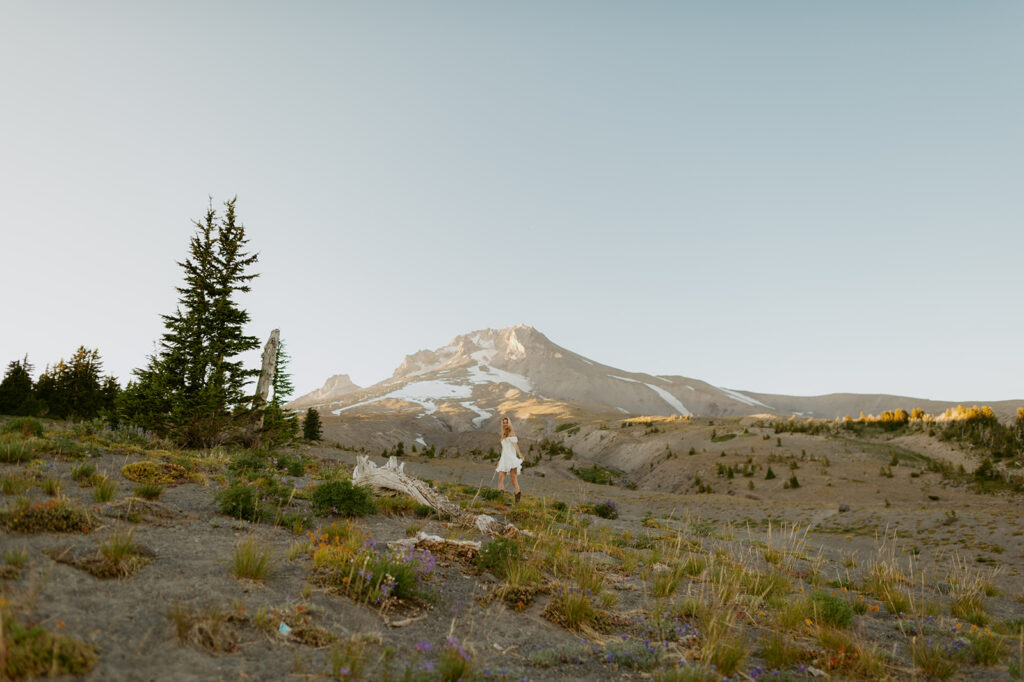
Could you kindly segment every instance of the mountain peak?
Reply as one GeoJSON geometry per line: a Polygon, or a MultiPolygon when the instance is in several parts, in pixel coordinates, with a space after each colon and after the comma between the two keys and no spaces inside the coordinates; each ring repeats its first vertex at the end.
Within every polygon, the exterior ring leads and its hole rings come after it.
{"type": "Polygon", "coordinates": [[[349,393],[359,390],[361,387],[352,382],[348,374],[336,374],[328,378],[321,388],[299,397],[288,403],[286,407],[293,409],[331,402],[336,400],[349,393]]]}
{"type": "Polygon", "coordinates": [[[423,349],[407,356],[393,373],[392,378],[403,378],[466,365],[489,365],[493,363],[520,362],[526,359],[532,347],[538,350],[552,344],[545,336],[529,325],[517,325],[499,329],[487,328],[474,331],[454,337],[446,346],[432,350],[423,349]]]}

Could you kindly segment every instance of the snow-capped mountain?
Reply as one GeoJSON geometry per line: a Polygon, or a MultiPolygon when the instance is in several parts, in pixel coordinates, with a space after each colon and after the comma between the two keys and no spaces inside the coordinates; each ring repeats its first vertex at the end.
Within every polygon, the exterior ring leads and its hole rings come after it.
{"type": "MultiPolygon", "coordinates": [[[[760,393],[724,388],[683,376],[655,375],[631,372],[598,363],[555,344],[536,329],[523,325],[496,330],[485,329],[458,336],[444,347],[408,354],[389,379],[361,389],[345,375],[334,375],[321,388],[288,404],[294,410],[316,405],[324,415],[360,415],[380,424],[378,434],[396,427],[392,418],[398,415],[414,420],[417,429],[456,432],[494,427],[501,414],[514,415],[518,418],[565,417],[570,413],[612,418],[628,415],[694,415],[706,417],[746,416],[751,414],[827,418],[918,407],[936,415],[956,403],[889,395],[848,393],[806,397],[760,393]]],[[[1002,418],[1011,418],[1021,401],[962,401],[990,405],[1002,418]]]]}
{"type": "Polygon", "coordinates": [[[487,424],[499,409],[506,409],[524,401],[561,401],[612,414],[683,415],[694,413],[710,416],[735,415],[772,411],[772,406],[738,391],[715,387],[701,381],[678,376],[659,376],[630,372],[600,364],[559,346],[530,326],[517,326],[498,330],[484,329],[456,337],[444,347],[433,350],[422,350],[407,356],[389,379],[369,387],[327,396],[326,388],[292,402],[293,409],[316,402],[336,415],[351,411],[414,410],[424,417],[438,413],[467,413],[474,428],[487,424]]]}

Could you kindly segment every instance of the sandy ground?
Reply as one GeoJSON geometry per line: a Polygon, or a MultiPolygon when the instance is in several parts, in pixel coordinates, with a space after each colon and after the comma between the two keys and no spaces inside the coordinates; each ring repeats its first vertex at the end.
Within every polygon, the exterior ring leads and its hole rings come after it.
{"type": "MultiPolygon", "coordinates": [[[[496,602],[484,608],[473,600],[496,581],[456,563],[439,567],[430,585],[439,602],[406,627],[390,628],[377,611],[307,585],[308,562],[286,560],[286,551],[298,539],[287,529],[232,520],[216,513],[213,487],[186,484],[166,489],[159,503],[165,514],[148,514],[135,524],[105,516],[103,527],[87,535],[0,535],[0,551],[23,547],[30,557],[20,577],[1,583],[6,594],[30,603],[33,621],[94,643],[100,654],[99,664],[85,680],[219,680],[322,679],[330,670],[330,649],[306,646],[241,625],[238,652],[215,656],[179,643],[167,613],[174,605],[229,610],[252,615],[262,609],[308,608],[313,623],[341,637],[361,634],[394,648],[407,663],[418,642],[427,642],[435,653],[449,635],[455,636],[474,653],[478,671],[507,672],[507,680],[637,679],[640,673],[590,658],[584,663],[536,669],[526,658],[530,651],[579,641],[578,637],[542,618],[543,600],[517,614],[496,602]],[[46,553],[60,546],[83,554],[121,527],[133,528],[135,540],[153,553],[156,559],[130,578],[100,580],[80,570],[51,560],[46,553]],[[276,551],[273,577],[262,583],[235,580],[227,568],[234,544],[251,533],[276,551]]],[[[638,483],[637,489],[587,484],[572,474],[569,468],[612,459],[595,450],[594,459],[555,457],[523,472],[521,483],[526,496],[574,503],[614,499],[622,513],[614,522],[592,517],[593,527],[663,535],[677,531],[708,551],[750,552],[752,547],[773,546],[801,554],[828,578],[842,579],[882,555],[900,564],[922,586],[941,582],[954,561],[988,576],[999,591],[987,603],[993,618],[1024,618],[1024,534],[1020,497],[973,494],[966,486],[951,487],[911,458],[892,467],[892,478],[878,473],[895,452],[911,451],[956,459],[948,447],[913,441],[862,443],[791,434],[765,439],[760,431],[719,443],[711,442],[708,427],[652,435],[663,439],[633,450],[660,454],[640,456],[624,478],[638,483]],[[717,476],[718,465],[741,466],[750,459],[760,467],[750,478],[717,476]],[[697,494],[692,487],[697,475],[715,492],[697,494]],[[799,476],[799,489],[782,487],[792,474],[799,476]],[[655,531],[642,525],[650,517],[658,523],[655,531]],[[778,478],[764,480],[769,464],[778,478]]],[[[419,477],[480,487],[494,485],[493,462],[469,457],[428,459],[411,455],[405,470],[419,477]]],[[[410,525],[451,537],[474,536],[436,521],[420,522],[412,518],[375,516],[359,521],[379,542],[404,538],[410,525]]],[[[68,497],[104,512],[70,476],[71,463],[54,460],[47,474],[59,478],[68,497]]],[[[120,467],[131,458],[106,454],[95,460],[99,471],[111,474],[120,484],[115,502],[129,497],[133,484],[119,476],[120,467]]],[[[859,629],[885,643],[893,639],[892,626],[880,619],[862,618],[859,629]]],[[[620,590],[619,611],[634,612],[645,605],[643,591],[628,585],[620,590]]],[[[354,465],[356,453],[327,447],[311,450],[318,457],[354,465]]],[[[1004,669],[970,675],[978,679],[1005,679],[1004,669]]],[[[33,500],[46,499],[37,487],[24,494],[33,500]]],[[[14,465],[0,465],[2,475],[20,470],[14,465]]],[[[301,486],[313,482],[307,477],[291,480],[301,486]]],[[[499,516],[510,507],[499,504],[494,511],[499,516]]]]}

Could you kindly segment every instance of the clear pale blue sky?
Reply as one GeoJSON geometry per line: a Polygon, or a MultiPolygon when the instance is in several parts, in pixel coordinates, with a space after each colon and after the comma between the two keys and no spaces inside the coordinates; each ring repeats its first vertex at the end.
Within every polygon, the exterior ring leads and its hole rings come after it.
{"type": "Polygon", "coordinates": [[[260,338],[279,326],[294,357],[292,370],[300,393],[319,386],[330,373],[347,372],[363,386],[388,376],[406,354],[477,328],[529,323],[569,349],[626,370],[682,374],[733,388],[785,393],[888,392],[950,400],[1024,399],[1024,273],[1024,2],[525,2],[3,2],[0,24],[0,286],[4,294],[0,363],[28,353],[40,369],[83,344],[99,348],[108,369],[124,382],[161,334],[160,314],[172,310],[187,240],[210,195],[218,203],[237,194],[239,213],[261,258],[253,293],[244,300],[260,338]]]}

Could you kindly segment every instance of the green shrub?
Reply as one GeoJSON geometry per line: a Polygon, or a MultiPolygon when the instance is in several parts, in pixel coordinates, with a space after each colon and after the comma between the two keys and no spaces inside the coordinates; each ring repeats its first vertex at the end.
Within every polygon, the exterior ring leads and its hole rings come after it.
{"type": "Polygon", "coordinates": [[[476,560],[477,566],[482,570],[488,571],[502,578],[506,577],[507,569],[510,563],[521,558],[523,554],[522,548],[520,544],[509,538],[497,537],[492,541],[482,546],[476,560]]]}
{"type": "Polygon", "coordinates": [[[46,477],[40,483],[40,488],[45,494],[51,497],[56,497],[61,491],[62,486],[59,480],[51,477],[46,477]]]}
{"type": "Polygon", "coordinates": [[[590,483],[602,485],[613,485],[620,474],[608,469],[595,464],[588,468],[570,469],[576,476],[585,481],[590,483]]]}
{"type": "Polygon", "coordinates": [[[160,485],[148,483],[138,485],[135,489],[135,495],[138,497],[149,500],[153,500],[158,499],[161,495],[164,487],[160,485]]]}
{"type": "Polygon", "coordinates": [[[238,519],[257,522],[262,515],[257,492],[254,488],[243,484],[235,483],[218,492],[215,497],[219,512],[238,519]]]}
{"type": "Polygon", "coordinates": [[[53,499],[43,502],[38,502],[30,506],[27,502],[18,505],[13,509],[0,512],[0,524],[12,531],[24,533],[55,532],[71,533],[80,532],[89,532],[98,525],[98,521],[89,512],[62,499],[53,499]]]}
{"type": "Polygon", "coordinates": [[[261,450],[243,450],[231,455],[227,468],[229,473],[235,476],[252,476],[261,473],[271,467],[272,461],[267,451],[261,450]]]}
{"type": "Polygon", "coordinates": [[[604,661],[613,662],[632,669],[644,671],[651,670],[659,664],[662,656],[661,650],[654,644],[645,640],[643,643],[631,640],[623,640],[617,641],[613,640],[605,646],[604,661]]]}
{"type": "Polygon", "coordinates": [[[117,483],[106,476],[99,476],[95,483],[95,487],[93,493],[93,497],[96,502],[103,503],[112,500],[116,494],[118,488],[117,483]]]}
{"type": "Polygon", "coordinates": [[[499,500],[503,497],[504,491],[489,487],[487,488],[482,488],[479,493],[481,498],[486,501],[492,501],[499,500]]]}
{"type": "Polygon", "coordinates": [[[375,509],[373,494],[369,487],[354,485],[350,480],[326,481],[318,486],[312,492],[312,512],[318,516],[334,515],[347,516],[362,516],[373,513],[375,509]]]}
{"type": "Polygon", "coordinates": [[[615,502],[611,500],[607,500],[607,501],[599,503],[593,505],[594,514],[602,518],[609,519],[614,519],[618,518],[619,514],[617,506],[615,502]]]}
{"type": "Polygon", "coordinates": [[[44,441],[39,441],[35,439],[22,440],[22,439],[13,438],[9,439],[0,440],[0,462],[13,464],[29,462],[40,449],[39,444],[44,441]]]}
{"type": "Polygon", "coordinates": [[[6,495],[11,495],[18,494],[29,488],[32,484],[32,480],[26,478],[14,475],[4,475],[0,477],[0,492],[6,495]]]}
{"type": "Polygon", "coordinates": [[[20,417],[7,421],[0,429],[0,433],[18,433],[27,437],[33,436],[39,438],[43,437],[43,424],[39,419],[32,417],[20,417]]]}
{"type": "Polygon", "coordinates": [[[295,477],[303,476],[305,472],[305,463],[301,456],[282,454],[277,457],[276,463],[278,470],[284,471],[289,475],[295,477]]]}
{"type": "Polygon", "coordinates": [[[461,680],[473,679],[473,662],[471,657],[457,640],[451,636],[447,638],[445,647],[440,653],[437,666],[438,678],[444,682],[455,682],[461,680]]]}
{"type": "Polygon", "coordinates": [[[70,474],[73,479],[84,485],[86,482],[90,482],[96,471],[95,465],[91,463],[79,463],[71,467],[70,474]]]}
{"type": "Polygon", "coordinates": [[[95,666],[99,658],[93,646],[67,636],[51,633],[41,626],[27,627],[5,612],[1,614],[4,657],[0,659],[0,678],[10,680],[68,674],[78,676],[83,675],[95,666]]]}
{"type": "Polygon", "coordinates": [[[853,615],[853,608],[848,602],[832,594],[819,591],[812,594],[810,598],[817,620],[827,625],[839,628],[846,628],[851,624],[853,615]]]}
{"type": "Polygon", "coordinates": [[[76,441],[66,438],[57,438],[50,440],[46,450],[55,455],[67,459],[83,459],[89,456],[90,452],[88,447],[76,441]]]}

